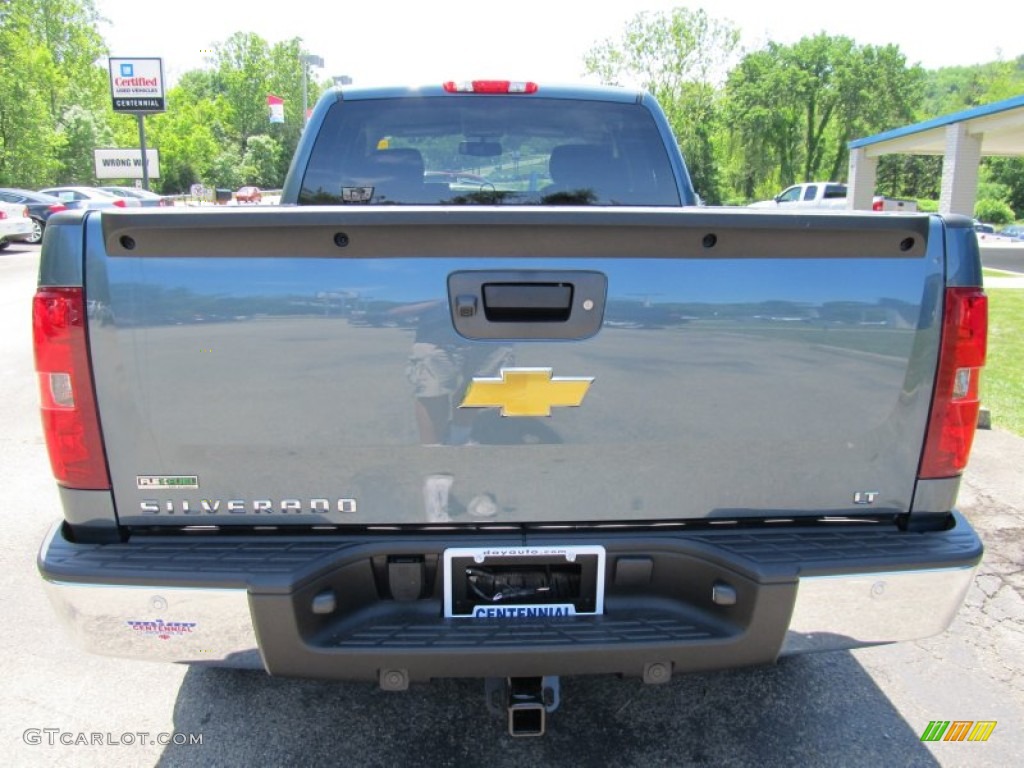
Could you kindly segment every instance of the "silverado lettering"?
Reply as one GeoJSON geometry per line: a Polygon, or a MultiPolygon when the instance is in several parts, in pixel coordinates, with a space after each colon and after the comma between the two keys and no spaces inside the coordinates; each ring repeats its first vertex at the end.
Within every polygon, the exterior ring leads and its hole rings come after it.
{"type": "MultiPolygon", "coordinates": [[[[357,512],[357,501],[353,499],[337,499],[333,501],[325,498],[307,500],[291,499],[284,499],[277,502],[268,499],[247,501],[239,499],[228,500],[224,505],[227,512],[233,514],[274,514],[307,513],[326,514],[334,508],[340,513],[353,514],[357,512]]],[[[142,500],[139,505],[142,515],[168,515],[181,514],[188,515],[221,513],[222,500],[213,500],[203,499],[197,503],[187,500],[142,500]]]]}

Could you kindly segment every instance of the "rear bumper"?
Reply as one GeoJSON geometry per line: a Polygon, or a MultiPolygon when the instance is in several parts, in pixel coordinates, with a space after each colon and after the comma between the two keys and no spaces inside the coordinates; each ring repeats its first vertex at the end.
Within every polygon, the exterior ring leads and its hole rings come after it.
{"type": "Polygon", "coordinates": [[[483,677],[613,673],[642,677],[653,664],[679,673],[772,662],[781,654],[857,647],[926,637],[945,630],[962,603],[982,553],[981,542],[959,514],[951,530],[905,534],[887,526],[846,525],[780,530],[675,532],[656,535],[619,533],[487,537],[486,544],[601,543],[608,551],[604,616],[521,620],[443,619],[438,558],[448,546],[467,546],[467,536],[371,537],[341,539],[138,537],[124,544],[77,544],[67,540],[62,526],[55,526],[43,544],[38,563],[54,608],[80,644],[91,652],[119,657],[265,669],[272,674],[337,679],[374,680],[425,680],[435,677],[483,677]],[[391,585],[389,559],[418,563],[414,577],[422,582],[418,597],[396,600],[392,594],[410,594],[391,585]],[[736,600],[722,600],[722,584],[736,600]]]}
{"type": "Polygon", "coordinates": [[[30,238],[33,232],[33,226],[32,219],[28,217],[20,218],[14,219],[8,219],[5,227],[0,230],[0,239],[5,239],[9,241],[16,242],[23,241],[30,238]]]}

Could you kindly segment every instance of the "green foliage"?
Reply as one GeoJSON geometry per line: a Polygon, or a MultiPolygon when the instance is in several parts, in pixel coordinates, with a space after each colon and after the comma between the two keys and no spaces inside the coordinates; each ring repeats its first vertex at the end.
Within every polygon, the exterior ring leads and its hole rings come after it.
{"type": "Polygon", "coordinates": [[[1015,213],[1005,201],[988,198],[978,199],[975,205],[974,213],[974,217],[984,222],[998,225],[1009,224],[1015,220],[1015,213]]]}
{"type": "Polygon", "coordinates": [[[922,112],[928,116],[937,116],[956,112],[1019,95],[1024,91],[1024,54],[1013,61],[997,61],[979,65],[941,68],[927,73],[923,95],[922,112]]]}
{"type": "Polygon", "coordinates": [[[980,170],[979,179],[977,186],[976,198],[979,200],[984,199],[989,199],[1002,201],[1006,202],[1009,198],[1010,193],[1010,189],[1008,185],[992,180],[988,167],[982,166],[980,170]]]}
{"type": "Polygon", "coordinates": [[[989,304],[989,332],[986,365],[981,376],[981,403],[990,409],[994,424],[1024,436],[1024,409],[1020,408],[1024,400],[1024,290],[1010,288],[988,288],[989,304]]]}
{"type": "Polygon", "coordinates": [[[929,156],[890,154],[879,158],[876,186],[876,193],[893,197],[910,197],[939,198],[941,193],[942,156],[929,156]]]}
{"type": "Polygon", "coordinates": [[[233,190],[245,184],[245,173],[239,153],[232,147],[227,147],[213,158],[204,177],[209,180],[206,185],[221,188],[228,188],[233,190]]]}
{"type": "Polygon", "coordinates": [[[842,180],[847,176],[848,141],[908,122],[919,98],[923,73],[918,66],[908,67],[904,56],[896,46],[860,46],[847,37],[820,34],[787,46],[770,41],[764,49],[748,54],[728,76],[729,121],[739,155],[743,158],[741,175],[731,180],[736,188],[748,194],[767,188],[775,189],[799,180],[842,180]]]}
{"type": "Polygon", "coordinates": [[[728,70],[739,44],[739,32],[732,23],[713,19],[702,10],[677,8],[665,13],[640,13],[629,22],[620,40],[607,40],[587,52],[584,62],[588,72],[598,74],[604,83],[620,85],[626,83],[637,84],[654,94],[663,108],[686,160],[696,190],[707,202],[716,203],[722,199],[720,167],[724,149],[719,140],[723,133],[721,94],[716,86],[728,70]]]}
{"type": "MultiPolygon", "coordinates": [[[[97,15],[92,0],[6,0],[0,7],[0,185],[37,187],[66,180],[84,172],[84,164],[78,156],[88,135],[104,137],[106,83],[105,70],[96,63],[106,53],[105,44],[96,30],[97,15]]],[[[92,175],[90,147],[87,177],[92,175]]]]}
{"type": "Polygon", "coordinates": [[[937,213],[939,209],[939,200],[935,199],[919,198],[917,200],[918,211],[926,213],[937,213]]]}
{"type": "Polygon", "coordinates": [[[62,140],[57,157],[61,168],[56,183],[67,184],[90,185],[96,183],[93,150],[97,148],[109,147],[113,144],[111,127],[102,112],[90,110],[80,106],[72,106],[66,110],[60,125],[60,136],[62,140]]]}
{"type": "Polygon", "coordinates": [[[1009,158],[992,157],[983,159],[983,170],[986,178],[992,182],[1001,185],[1005,192],[997,198],[1008,203],[1015,211],[1024,216],[1024,158],[1019,157],[1009,158]]]}
{"type": "Polygon", "coordinates": [[[267,134],[248,137],[246,149],[243,158],[243,171],[246,182],[259,186],[270,187],[280,186],[279,171],[280,161],[283,153],[280,143],[267,134]]]}

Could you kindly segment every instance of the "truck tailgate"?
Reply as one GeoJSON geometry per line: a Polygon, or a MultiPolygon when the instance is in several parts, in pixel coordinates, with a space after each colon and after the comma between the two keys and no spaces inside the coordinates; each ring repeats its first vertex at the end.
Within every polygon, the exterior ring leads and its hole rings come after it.
{"type": "Polygon", "coordinates": [[[942,221],[930,217],[651,209],[368,208],[134,212],[92,215],[86,221],[86,286],[97,398],[119,521],[127,525],[248,525],[358,526],[625,523],[899,513],[910,509],[936,365],[943,284],[942,221]]]}

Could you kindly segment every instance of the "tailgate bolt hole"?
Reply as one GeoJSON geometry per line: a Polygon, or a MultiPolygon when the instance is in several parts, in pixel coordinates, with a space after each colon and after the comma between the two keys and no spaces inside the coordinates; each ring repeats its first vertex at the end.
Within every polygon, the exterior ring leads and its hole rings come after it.
{"type": "Polygon", "coordinates": [[[669,682],[672,677],[672,666],[670,662],[653,662],[644,664],[642,679],[645,684],[654,685],[663,684],[669,682]]]}
{"type": "Polygon", "coordinates": [[[708,233],[703,238],[702,243],[705,248],[710,248],[714,247],[717,243],[717,236],[712,233],[708,233]]]}
{"type": "Polygon", "coordinates": [[[119,241],[122,247],[127,250],[133,250],[136,245],[135,239],[131,237],[126,235],[125,236],[121,236],[119,241]]]}
{"type": "Polygon", "coordinates": [[[408,689],[409,685],[409,679],[407,671],[403,669],[384,669],[379,672],[379,685],[382,690],[387,691],[403,691],[408,689]]]}
{"type": "Polygon", "coordinates": [[[349,244],[349,239],[348,235],[342,232],[339,232],[335,234],[333,239],[336,246],[343,248],[349,244]]]}
{"type": "Polygon", "coordinates": [[[906,252],[912,249],[915,243],[915,239],[911,237],[907,237],[901,241],[899,246],[901,251],[906,252]]]}

